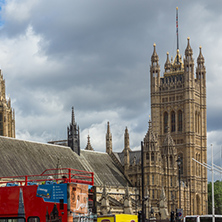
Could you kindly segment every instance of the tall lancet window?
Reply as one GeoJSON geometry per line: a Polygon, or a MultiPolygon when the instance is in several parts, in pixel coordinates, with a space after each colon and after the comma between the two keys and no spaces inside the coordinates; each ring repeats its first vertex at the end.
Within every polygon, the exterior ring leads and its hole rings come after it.
{"type": "Polygon", "coordinates": [[[171,113],[171,132],[175,132],[175,113],[173,110],[171,113]]]}
{"type": "Polygon", "coordinates": [[[182,112],[180,109],[178,112],[178,131],[181,132],[182,130],[182,121],[183,123],[182,118],[182,112]]]}
{"type": "Polygon", "coordinates": [[[180,152],[178,156],[180,159],[180,173],[183,174],[183,154],[181,153],[180,152]]]}
{"type": "Polygon", "coordinates": [[[164,133],[167,133],[168,129],[168,114],[166,111],[164,114],[164,133]]]}
{"type": "Polygon", "coordinates": [[[3,113],[0,113],[0,135],[3,136],[3,113]]]}

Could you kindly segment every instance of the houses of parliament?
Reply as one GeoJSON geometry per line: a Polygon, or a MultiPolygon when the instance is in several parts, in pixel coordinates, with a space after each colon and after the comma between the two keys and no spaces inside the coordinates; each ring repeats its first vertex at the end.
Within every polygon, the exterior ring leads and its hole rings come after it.
{"type": "MultiPolygon", "coordinates": [[[[178,48],[174,59],[169,59],[169,53],[167,53],[163,76],[161,73],[158,54],[156,45],[154,43],[150,67],[151,118],[149,121],[149,126],[144,138],[138,138],[138,144],[142,139],[144,146],[143,155],[145,186],[145,193],[148,197],[148,201],[146,205],[146,215],[149,215],[151,209],[154,216],[161,219],[169,218],[169,212],[182,207],[184,215],[203,214],[207,214],[207,170],[192,159],[203,163],[207,163],[207,132],[206,101],[206,71],[204,58],[200,47],[196,65],[194,64],[193,52],[188,37],[187,44],[183,59],[178,48]],[[178,168],[178,158],[180,161],[180,168],[178,168]],[[179,183],[179,169],[181,178],[179,183]]],[[[142,188],[141,179],[141,150],[133,151],[130,147],[130,140],[128,129],[125,129],[124,138],[124,146],[122,152],[115,152],[112,143],[111,125],[107,124],[106,145],[104,150],[116,167],[124,176],[131,190],[131,199],[136,207],[138,196],[141,201],[142,188]],[[133,192],[140,191],[137,197],[133,192]]],[[[15,137],[15,122],[14,111],[12,110],[10,100],[6,100],[5,95],[5,82],[0,74],[1,90],[0,134],[9,137],[15,137]]],[[[70,147],[72,151],[80,157],[86,152],[96,154],[90,143],[90,139],[88,136],[88,143],[84,151],[80,150],[80,131],[74,117],[74,110],[72,110],[72,120],[67,132],[67,140],[50,142],[52,144],[57,144],[70,147]]],[[[115,196],[110,194],[112,203],[109,207],[111,213],[115,213],[118,207],[122,209],[121,200],[118,196],[114,202],[115,196]]],[[[97,213],[103,207],[101,199],[97,198],[97,213]]],[[[113,184],[111,189],[116,192],[120,189],[113,184]]],[[[104,207],[108,207],[107,201],[104,207]]],[[[108,196],[104,193],[104,198],[108,196]]]]}

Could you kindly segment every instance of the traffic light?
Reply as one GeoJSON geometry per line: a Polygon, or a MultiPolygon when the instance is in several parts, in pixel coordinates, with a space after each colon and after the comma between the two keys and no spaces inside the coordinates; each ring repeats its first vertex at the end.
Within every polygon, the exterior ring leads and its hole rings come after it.
{"type": "Polygon", "coordinates": [[[178,222],[179,219],[179,215],[177,211],[176,213],[176,219],[178,222]]]}
{"type": "Polygon", "coordinates": [[[174,222],[174,211],[171,211],[171,215],[170,220],[172,222],[174,222]]]}

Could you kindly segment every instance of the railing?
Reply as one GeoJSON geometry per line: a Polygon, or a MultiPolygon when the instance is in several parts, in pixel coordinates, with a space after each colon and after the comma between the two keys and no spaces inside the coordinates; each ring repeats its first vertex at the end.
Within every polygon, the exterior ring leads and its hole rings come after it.
{"type": "Polygon", "coordinates": [[[28,175],[18,176],[4,177],[0,177],[0,184],[5,184],[9,186],[19,186],[17,185],[24,186],[41,184],[41,182],[45,182],[47,181],[53,183],[78,183],[83,184],[94,185],[94,174],[95,173],[82,170],[73,169],[69,168],[59,168],[55,169],[48,169],[46,170],[42,173],[38,175],[28,175]]]}

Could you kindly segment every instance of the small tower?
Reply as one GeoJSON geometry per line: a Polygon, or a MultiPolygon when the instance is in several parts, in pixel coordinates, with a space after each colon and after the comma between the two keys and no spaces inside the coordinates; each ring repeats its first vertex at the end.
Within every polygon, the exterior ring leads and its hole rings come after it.
{"type": "Polygon", "coordinates": [[[107,123],[107,127],[106,142],[106,153],[111,154],[112,152],[112,135],[110,131],[110,126],[108,121],[107,123]]]}
{"type": "Polygon", "coordinates": [[[159,144],[157,135],[154,133],[151,120],[150,122],[149,120],[149,128],[145,136],[144,141],[143,157],[144,165],[145,169],[146,169],[144,177],[146,178],[146,184],[151,197],[152,197],[150,200],[151,206],[155,206],[155,205],[159,204],[158,199],[160,191],[161,191],[162,183],[159,179],[161,175],[161,165],[159,144]]]}
{"type": "Polygon", "coordinates": [[[124,137],[124,151],[123,149],[124,155],[124,170],[127,170],[129,168],[130,162],[130,158],[129,154],[130,156],[129,152],[132,150],[130,150],[129,141],[129,135],[127,127],[126,126],[124,137]]]}
{"type": "Polygon", "coordinates": [[[184,68],[185,73],[184,71],[185,86],[191,86],[189,87],[193,86],[194,78],[194,60],[192,56],[193,56],[193,51],[190,45],[190,39],[188,36],[187,41],[187,46],[185,51],[184,68]]]}
{"type": "Polygon", "coordinates": [[[79,127],[75,121],[74,110],[73,106],[72,108],[72,111],[71,122],[69,127],[67,127],[68,146],[75,152],[79,155],[80,155],[80,138],[79,127]]]}
{"type": "Polygon", "coordinates": [[[89,150],[94,151],[94,150],[91,145],[90,142],[90,136],[88,134],[88,138],[87,136],[88,140],[87,145],[85,149],[85,150],[89,150]]]}
{"type": "Polygon", "coordinates": [[[168,126],[166,137],[165,135],[165,138],[162,147],[161,152],[162,160],[163,172],[162,179],[163,183],[162,186],[164,186],[166,192],[166,196],[168,207],[168,209],[172,209],[170,208],[175,204],[175,200],[171,197],[176,197],[177,195],[178,194],[174,191],[177,190],[177,183],[176,183],[178,178],[177,173],[178,172],[177,167],[177,152],[173,138],[171,136],[170,131],[168,126]]]}
{"type": "Polygon", "coordinates": [[[5,81],[1,72],[1,69],[0,71],[0,111],[0,136],[12,137],[15,138],[15,113],[13,109],[11,107],[11,101],[10,97],[9,99],[6,98],[5,87],[5,81]]]}
{"type": "Polygon", "coordinates": [[[170,72],[171,67],[171,63],[169,59],[169,52],[167,52],[167,59],[165,63],[165,71],[166,73],[170,72]]]}
{"type": "Polygon", "coordinates": [[[159,58],[156,51],[156,45],[154,42],[153,47],[154,47],[152,56],[151,57],[150,76],[151,84],[151,85],[152,92],[156,92],[154,91],[158,90],[159,83],[160,73],[159,58]]]}
{"type": "Polygon", "coordinates": [[[196,77],[200,82],[200,85],[203,87],[207,86],[206,85],[206,79],[205,77],[206,73],[206,69],[204,63],[204,61],[205,63],[204,58],[202,54],[202,48],[200,45],[199,50],[199,55],[197,59],[196,77]]]}
{"type": "MultiPolygon", "coordinates": [[[[161,102],[157,92],[159,91],[160,83],[160,71],[159,58],[156,51],[156,45],[154,42],[153,47],[153,53],[151,57],[150,74],[150,86],[151,104],[151,109],[152,123],[155,124],[159,118],[158,107],[153,106],[152,104],[158,104],[161,102]]],[[[160,129],[156,129],[157,131],[160,129]]]]}

